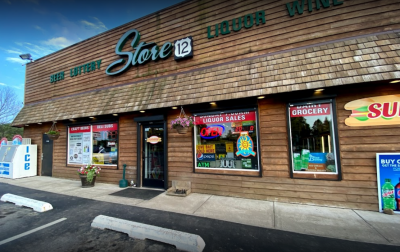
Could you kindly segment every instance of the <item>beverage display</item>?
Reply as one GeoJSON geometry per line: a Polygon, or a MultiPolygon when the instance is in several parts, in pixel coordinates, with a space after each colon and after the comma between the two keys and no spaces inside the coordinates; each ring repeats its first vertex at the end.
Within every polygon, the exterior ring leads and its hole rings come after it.
{"type": "Polygon", "coordinates": [[[302,162],[300,153],[295,153],[293,154],[294,164],[294,169],[295,171],[299,171],[301,170],[302,162]]]}
{"type": "Polygon", "coordinates": [[[397,211],[400,211],[400,179],[399,177],[399,182],[395,187],[395,195],[397,206],[397,211]]]}
{"type": "Polygon", "coordinates": [[[302,149],[301,158],[301,170],[304,171],[308,170],[309,159],[310,151],[311,150],[306,149],[302,149]]]}
{"type": "Polygon", "coordinates": [[[382,195],[383,205],[383,209],[390,209],[394,210],[396,209],[395,206],[394,187],[391,183],[391,179],[385,179],[385,182],[382,187],[382,195]]]}

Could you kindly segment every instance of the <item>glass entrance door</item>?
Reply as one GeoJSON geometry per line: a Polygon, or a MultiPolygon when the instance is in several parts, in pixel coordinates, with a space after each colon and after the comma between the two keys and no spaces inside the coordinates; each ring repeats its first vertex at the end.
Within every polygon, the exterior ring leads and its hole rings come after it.
{"type": "Polygon", "coordinates": [[[162,124],[156,125],[144,125],[143,128],[143,153],[142,151],[143,159],[142,173],[143,175],[143,186],[151,187],[164,188],[164,138],[164,129],[162,124]]]}

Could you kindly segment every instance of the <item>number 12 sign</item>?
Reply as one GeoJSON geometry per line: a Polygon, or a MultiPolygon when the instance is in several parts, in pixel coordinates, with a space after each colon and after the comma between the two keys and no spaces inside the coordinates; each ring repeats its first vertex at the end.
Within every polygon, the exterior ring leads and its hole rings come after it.
{"type": "Polygon", "coordinates": [[[191,36],[188,36],[188,37],[174,41],[174,47],[175,47],[174,51],[175,51],[174,55],[174,59],[176,60],[180,60],[186,58],[193,57],[193,40],[191,36]]]}

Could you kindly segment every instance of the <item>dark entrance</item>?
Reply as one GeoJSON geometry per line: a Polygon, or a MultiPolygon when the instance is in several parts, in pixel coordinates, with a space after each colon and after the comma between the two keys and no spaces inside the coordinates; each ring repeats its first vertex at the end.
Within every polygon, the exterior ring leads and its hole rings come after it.
{"type": "Polygon", "coordinates": [[[52,170],[53,152],[53,140],[51,140],[49,139],[47,134],[43,134],[42,149],[42,164],[41,175],[44,176],[52,176],[52,170]]]}
{"type": "Polygon", "coordinates": [[[148,187],[164,188],[165,174],[164,175],[165,167],[165,160],[164,141],[165,143],[164,134],[164,124],[143,124],[143,138],[142,161],[143,159],[142,168],[142,176],[143,186],[148,187]]]}

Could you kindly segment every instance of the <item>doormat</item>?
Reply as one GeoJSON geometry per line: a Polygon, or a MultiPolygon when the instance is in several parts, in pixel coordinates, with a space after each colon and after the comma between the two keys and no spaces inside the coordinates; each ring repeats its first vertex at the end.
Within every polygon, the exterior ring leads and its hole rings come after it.
{"type": "Polygon", "coordinates": [[[159,195],[160,194],[165,192],[166,191],[158,190],[138,189],[132,188],[128,188],[111,194],[109,195],[115,196],[131,198],[146,200],[149,200],[159,195]]]}

